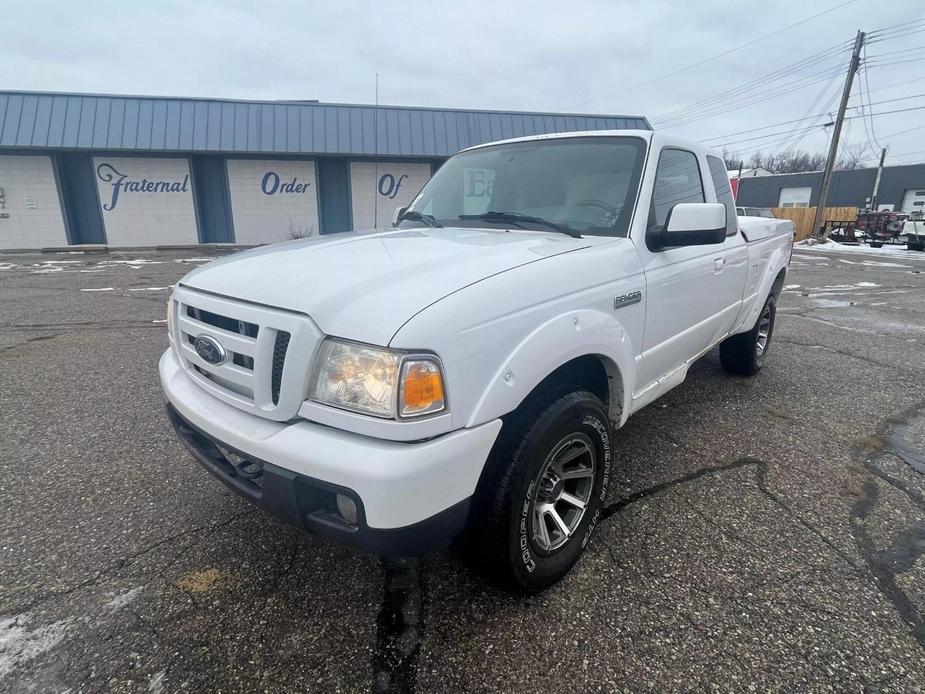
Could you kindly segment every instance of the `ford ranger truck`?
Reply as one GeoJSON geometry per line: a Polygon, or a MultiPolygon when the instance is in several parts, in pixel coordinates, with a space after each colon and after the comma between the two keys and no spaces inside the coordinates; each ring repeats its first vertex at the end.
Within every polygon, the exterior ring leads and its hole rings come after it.
{"type": "Polygon", "coordinates": [[[408,555],[432,552],[454,540],[497,578],[527,591],[537,591],[563,577],[581,556],[600,517],[619,458],[613,434],[634,413],[683,382],[691,363],[717,346],[724,369],[738,376],[755,376],[768,357],[778,300],[792,251],[794,228],[789,220],[738,218],[722,157],[699,145],[649,131],[607,131],[536,136],[471,147],[448,159],[406,209],[396,210],[393,229],[291,241],[242,252],[199,267],[178,282],[169,301],[169,348],[158,363],[170,420],[183,443],[203,466],[235,492],[297,526],[381,555],[408,555]]]}

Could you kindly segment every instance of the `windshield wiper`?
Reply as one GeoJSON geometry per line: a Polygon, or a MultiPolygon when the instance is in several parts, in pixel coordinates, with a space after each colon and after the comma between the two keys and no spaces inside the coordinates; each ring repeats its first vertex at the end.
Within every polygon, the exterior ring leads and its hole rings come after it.
{"type": "Polygon", "coordinates": [[[442,228],[443,226],[431,215],[424,214],[416,210],[407,210],[399,216],[397,221],[399,222],[407,220],[412,221],[419,221],[432,228],[442,228]]]}
{"type": "Polygon", "coordinates": [[[523,228],[523,223],[529,223],[538,224],[575,238],[581,238],[580,234],[566,225],[562,225],[543,218],[514,212],[489,211],[482,214],[459,215],[459,220],[481,220],[489,222],[509,222],[523,228]]]}

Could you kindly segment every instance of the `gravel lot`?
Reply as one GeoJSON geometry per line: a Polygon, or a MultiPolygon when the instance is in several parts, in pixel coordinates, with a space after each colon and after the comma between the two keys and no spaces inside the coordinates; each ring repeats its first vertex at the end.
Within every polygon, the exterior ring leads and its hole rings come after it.
{"type": "Polygon", "coordinates": [[[163,412],[155,362],[167,343],[164,324],[167,287],[208,256],[205,251],[0,256],[0,490],[0,688],[4,691],[368,691],[372,689],[454,691],[840,689],[921,690],[925,684],[925,494],[925,254],[885,255],[798,250],[781,304],[772,352],[761,375],[748,381],[724,374],[715,351],[696,364],[685,384],[635,416],[617,435],[618,465],[607,517],[584,559],[563,583],[531,599],[500,592],[474,575],[449,551],[419,561],[384,563],[297,531],[251,508],[204,472],[175,440],[163,412]]]}

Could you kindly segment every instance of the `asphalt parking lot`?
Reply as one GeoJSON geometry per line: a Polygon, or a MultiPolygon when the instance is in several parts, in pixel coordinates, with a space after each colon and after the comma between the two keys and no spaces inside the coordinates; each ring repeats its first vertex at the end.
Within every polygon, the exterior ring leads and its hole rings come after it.
{"type": "Polygon", "coordinates": [[[412,690],[421,692],[516,691],[827,689],[922,690],[925,677],[925,254],[886,255],[798,250],[782,297],[772,352],[762,373],[750,380],[725,375],[714,352],[698,362],[683,385],[633,417],[616,436],[617,468],[607,515],[586,555],[566,581],[529,599],[499,591],[471,572],[451,550],[417,561],[385,564],[291,528],[253,509],[208,476],[175,440],[163,413],[155,363],[167,344],[164,322],[168,287],[209,255],[205,251],[0,256],[0,491],[0,690],[93,692],[412,690]]]}

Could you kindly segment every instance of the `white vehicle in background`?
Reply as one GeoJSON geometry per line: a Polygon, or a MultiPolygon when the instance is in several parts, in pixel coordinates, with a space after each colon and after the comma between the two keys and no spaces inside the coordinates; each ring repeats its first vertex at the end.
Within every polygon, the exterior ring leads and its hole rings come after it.
{"type": "Polygon", "coordinates": [[[911,213],[909,218],[904,221],[902,230],[900,235],[907,245],[908,250],[920,251],[925,250],[925,221],[921,212],[911,213]]]}
{"type": "Polygon", "coordinates": [[[773,213],[769,208],[751,207],[737,207],[737,215],[741,217],[757,217],[771,219],[776,219],[773,213]]]}
{"type": "Polygon", "coordinates": [[[718,345],[722,364],[731,373],[750,377],[762,368],[772,339],[776,305],[792,251],[794,228],[788,220],[738,218],[722,158],[700,145],[645,130],[539,136],[477,146],[449,158],[407,209],[397,211],[394,230],[294,241],[243,252],[196,269],[180,280],[169,302],[169,347],[159,363],[171,423],[192,454],[231,489],[298,526],[376,553],[405,555],[434,551],[459,536],[476,561],[507,582],[534,592],[560,579],[579,558],[601,516],[619,456],[612,433],[632,414],[684,381],[691,363],[718,345]]]}

